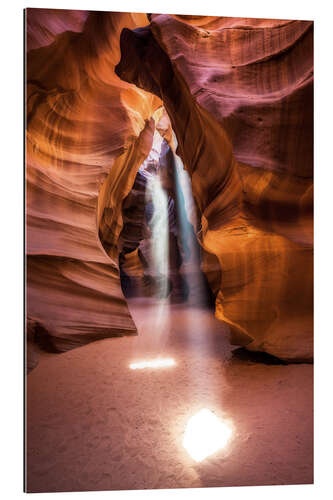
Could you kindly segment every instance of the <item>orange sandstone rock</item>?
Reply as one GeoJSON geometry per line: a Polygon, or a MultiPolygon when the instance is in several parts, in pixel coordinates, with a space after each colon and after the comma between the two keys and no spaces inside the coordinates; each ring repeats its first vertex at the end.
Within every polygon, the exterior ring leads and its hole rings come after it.
{"type": "Polygon", "coordinates": [[[27,265],[27,315],[40,325],[51,349],[60,351],[103,337],[137,333],[121,290],[118,265],[117,241],[122,225],[121,204],[133,185],[137,169],[150,150],[154,128],[153,112],[160,106],[159,99],[120,80],[114,73],[114,67],[120,57],[119,44],[120,33],[124,25],[133,28],[148,21],[144,14],[108,13],[91,13],[85,17],[76,11],[44,11],[42,16],[33,9],[28,9],[26,18],[28,38],[26,97],[27,101],[26,157],[27,265]]]}
{"type": "Polygon", "coordinates": [[[312,360],[312,236],[313,102],[313,23],[305,21],[260,20],[223,18],[200,18],[184,16],[152,15],[150,25],[138,31],[123,30],[121,38],[122,58],[115,71],[123,78],[161,97],[178,140],[178,151],[192,179],[192,189],[202,219],[198,236],[205,250],[217,256],[220,265],[221,278],[216,301],[216,316],[229,324],[233,342],[245,345],[249,349],[266,351],[286,360],[312,360]]]}

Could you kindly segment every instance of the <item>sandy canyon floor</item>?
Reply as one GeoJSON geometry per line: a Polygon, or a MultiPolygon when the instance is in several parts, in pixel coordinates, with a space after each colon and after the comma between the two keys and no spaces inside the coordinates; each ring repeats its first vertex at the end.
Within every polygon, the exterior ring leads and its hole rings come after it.
{"type": "Polygon", "coordinates": [[[169,307],[140,300],[130,300],[130,308],[139,331],[138,336],[102,340],[59,355],[42,355],[38,367],[27,376],[27,486],[29,492],[171,488],[250,485],[303,484],[313,482],[313,409],[312,366],[304,364],[285,365],[260,363],[239,355],[229,343],[225,326],[215,319],[211,311],[174,305],[169,307]],[[233,432],[228,446],[197,464],[183,447],[182,441],[187,422],[200,408],[208,408],[231,425],[233,432]],[[130,370],[130,363],[157,357],[173,358],[176,365],[157,369],[130,370]]]}

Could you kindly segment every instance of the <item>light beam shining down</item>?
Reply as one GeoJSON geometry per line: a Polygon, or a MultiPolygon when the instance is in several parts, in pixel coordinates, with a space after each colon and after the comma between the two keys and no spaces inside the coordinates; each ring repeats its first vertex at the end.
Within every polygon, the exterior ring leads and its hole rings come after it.
{"type": "Polygon", "coordinates": [[[220,449],[224,448],[231,437],[232,431],[231,427],[218,418],[214,413],[207,409],[203,409],[189,419],[185,432],[183,441],[183,445],[189,454],[196,462],[200,462],[220,449]]]}
{"type": "Polygon", "coordinates": [[[152,200],[153,208],[153,214],[149,223],[152,233],[151,243],[152,255],[153,272],[159,283],[158,297],[163,298],[167,297],[168,283],[169,253],[169,246],[168,209],[168,200],[167,195],[162,186],[160,177],[157,175],[148,177],[146,194],[147,198],[152,200]]]}
{"type": "Polygon", "coordinates": [[[151,368],[161,368],[165,367],[174,366],[175,365],[175,361],[171,358],[165,358],[163,359],[158,359],[143,361],[135,363],[130,364],[130,369],[134,370],[138,369],[151,368]]]}

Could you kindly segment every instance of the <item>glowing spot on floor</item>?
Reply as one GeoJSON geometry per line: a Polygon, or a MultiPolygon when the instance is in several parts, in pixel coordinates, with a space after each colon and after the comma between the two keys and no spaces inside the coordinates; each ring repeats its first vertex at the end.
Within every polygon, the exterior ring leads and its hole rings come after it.
{"type": "Polygon", "coordinates": [[[217,417],[214,413],[207,409],[203,409],[189,419],[185,432],[183,441],[183,445],[189,454],[196,462],[200,462],[217,451],[225,447],[232,433],[231,427],[217,417]]]}
{"type": "Polygon", "coordinates": [[[148,360],[130,364],[130,367],[132,370],[149,368],[153,368],[153,369],[166,367],[173,366],[175,365],[175,361],[171,358],[167,358],[163,359],[160,359],[148,360]]]}

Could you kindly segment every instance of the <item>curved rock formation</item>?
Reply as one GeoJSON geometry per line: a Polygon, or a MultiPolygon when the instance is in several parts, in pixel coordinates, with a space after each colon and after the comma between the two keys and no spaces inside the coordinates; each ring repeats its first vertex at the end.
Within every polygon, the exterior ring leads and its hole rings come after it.
{"type": "Polygon", "coordinates": [[[313,22],[214,18],[193,18],[185,16],[151,15],[149,27],[133,31],[124,28],[121,37],[122,58],[115,70],[122,78],[162,98],[178,140],[178,151],[191,177],[194,197],[201,215],[201,228],[198,234],[205,249],[217,256],[222,273],[216,303],[216,316],[230,325],[233,341],[250,349],[266,351],[286,360],[308,360],[312,358],[312,146],[313,22]]]}
{"type": "Polygon", "coordinates": [[[89,11],[56,9],[34,8],[26,10],[26,47],[27,51],[48,45],[53,42],[56,36],[66,31],[81,32],[84,26],[84,24],[89,14],[89,11]]]}
{"type": "Polygon", "coordinates": [[[177,151],[191,177],[193,192],[201,222],[196,232],[204,250],[203,267],[216,298],[216,316],[229,324],[233,341],[250,349],[266,351],[286,360],[308,360],[312,358],[312,229],[313,23],[305,21],[260,20],[216,17],[156,15],[35,9],[27,9],[27,16],[26,154],[27,208],[27,314],[34,333],[28,336],[50,350],[64,350],[98,338],[136,333],[120,285],[118,259],[123,203],[133,186],[138,169],[150,151],[155,127],[173,147],[173,140],[167,116],[162,114],[164,105],[178,141],[177,151]]]}
{"type": "Polygon", "coordinates": [[[161,105],[159,99],[120,80],[114,73],[114,67],[120,57],[119,46],[120,33],[124,25],[133,28],[148,21],[144,14],[100,13],[81,14],[76,11],[44,11],[42,16],[33,9],[27,9],[28,48],[32,47],[27,54],[26,175],[27,189],[27,314],[30,321],[38,325],[48,349],[61,351],[92,340],[110,336],[137,333],[121,290],[118,266],[117,240],[122,226],[121,203],[133,185],[137,169],[150,151],[154,128],[153,112],[161,105]]]}

